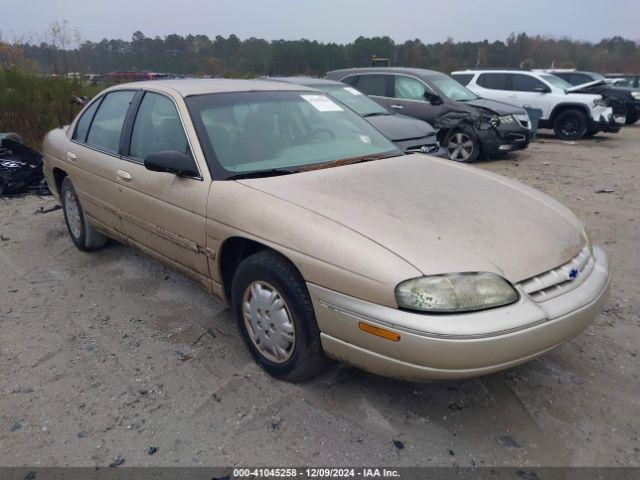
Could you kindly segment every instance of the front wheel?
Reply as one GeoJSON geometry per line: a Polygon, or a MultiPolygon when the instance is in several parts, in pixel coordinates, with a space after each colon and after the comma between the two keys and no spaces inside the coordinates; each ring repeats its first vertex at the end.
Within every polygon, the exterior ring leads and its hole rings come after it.
{"type": "Polygon", "coordinates": [[[457,129],[451,131],[446,137],[444,143],[447,153],[448,159],[464,163],[471,163],[478,159],[480,155],[480,143],[476,134],[469,128],[457,129]]]}
{"type": "Polygon", "coordinates": [[[557,115],[553,124],[554,132],[560,139],[567,140],[577,140],[583,138],[588,132],[588,124],[586,116],[582,111],[573,109],[566,110],[557,115]]]}
{"type": "Polygon", "coordinates": [[[273,251],[266,250],[248,257],[239,265],[232,282],[231,301],[233,310],[244,340],[257,363],[273,377],[292,382],[298,382],[306,380],[325,370],[330,364],[323,351],[313,306],[305,282],[295,267],[285,258],[273,251]]]}

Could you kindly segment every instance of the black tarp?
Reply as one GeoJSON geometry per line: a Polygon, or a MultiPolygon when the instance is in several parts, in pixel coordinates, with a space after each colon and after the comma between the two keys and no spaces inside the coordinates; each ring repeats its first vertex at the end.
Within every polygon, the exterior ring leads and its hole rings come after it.
{"type": "Polygon", "coordinates": [[[0,141],[0,195],[25,192],[30,187],[37,187],[42,184],[43,178],[43,173],[42,169],[43,163],[42,155],[26,146],[14,138],[3,138],[0,141]]]}

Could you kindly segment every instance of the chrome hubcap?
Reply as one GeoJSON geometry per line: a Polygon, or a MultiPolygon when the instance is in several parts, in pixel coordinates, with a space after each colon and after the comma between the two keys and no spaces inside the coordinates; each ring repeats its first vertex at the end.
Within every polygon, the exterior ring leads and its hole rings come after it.
{"type": "Polygon", "coordinates": [[[76,196],[71,191],[67,190],[65,193],[65,201],[64,201],[66,217],[71,234],[77,239],[81,236],[82,228],[82,222],[79,207],[76,196]]]}
{"type": "Polygon", "coordinates": [[[458,132],[450,137],[447,147],[450,160],[467,160],[473,153],[474,145],[470,136],[464,133],[458,132]]]}
{"type": "Polygon", "coordinates": [[[282,296],[272,285],[262,281],[254,281],[245,289],[242,306],[245,325],[250,338],[253,343],[262,355],[274,363],[285,363],[290,359],[294,351],[295,343],[295,329],[290,312],[282,296]]]}

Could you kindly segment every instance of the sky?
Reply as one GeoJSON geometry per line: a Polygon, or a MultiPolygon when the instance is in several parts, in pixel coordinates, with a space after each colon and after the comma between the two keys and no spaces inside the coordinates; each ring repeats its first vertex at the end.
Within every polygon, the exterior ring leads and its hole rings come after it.
{"type": "Polygon", "coordinates": [[[84,40],[98,41],[104,38],[130,39],[133,32],[139,30],[149,37],[172,34],[204,34],[210,36],[235,34],[242,39],[254,37],[270,40],[304,38],[326,42],[348,43],[360,36],[389,36],[397,42],[418,38],[426,43],[443,41],[450,37],[457,41],[503,40],[514,31],[592,41],[618,36],[640,41],[640,0],[350,0],[52,0],[0,0],[0,30],[5,41],[26,35],[37,43],[52,22],[67,20],[71,27],[78,28],[84,40]]]}

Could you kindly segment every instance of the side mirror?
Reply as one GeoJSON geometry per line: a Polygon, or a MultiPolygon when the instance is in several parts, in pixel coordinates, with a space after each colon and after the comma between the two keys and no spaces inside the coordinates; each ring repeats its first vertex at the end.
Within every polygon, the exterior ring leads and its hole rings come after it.
{"type": "Polygon", "coordinates": [[[194,160],[191,156],[181,152],[175,151],[164,151],[149,155],[144,160],[144,165],[147,170],[159,172],[170,173],[178,176],[191,177],[198,177],[199,173],[194,160]]]}
{"type": "Polygon", "coordinates": [[[432,105],[439,105],[443,104],[443,100],[442,99],[439,95],[432,93],[428,91],[424,91],[424,98],[432,105]]]}
{"type": "Polygon", "coordinates": [[[549,87],[545,86],[539,86],[541,87],[536,87],[535,86],[534,91],[541,93],[550,93],[551,91],[551,89],[549,87]]]}

